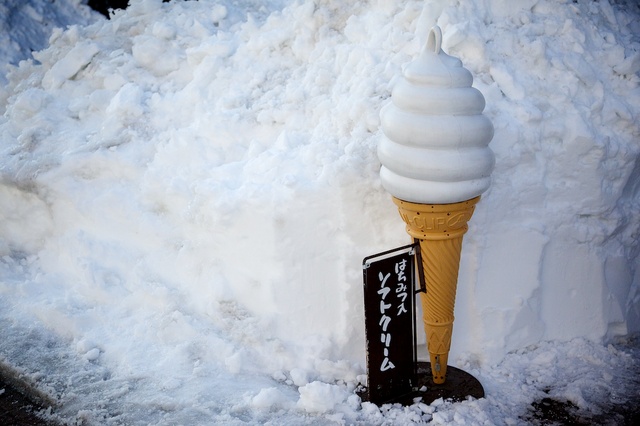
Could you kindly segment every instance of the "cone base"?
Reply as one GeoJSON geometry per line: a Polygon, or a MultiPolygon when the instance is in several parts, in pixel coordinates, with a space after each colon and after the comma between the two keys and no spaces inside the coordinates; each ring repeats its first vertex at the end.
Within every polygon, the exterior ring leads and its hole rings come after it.
{"type": "MultiPolygon", "coordinates": [[[[431,362],[417,362],[417,384],[416,389],[427,388],[424,391],[416,390],[408,394],[398,396],[384,403],[399,403],[406,406],[409,406],[415,403],[415,398],[421,398],[421,402],[429,404],[438,399],[451,400],[455,402],[463,401],[470,397],[477,399],[483,398],[485,395],[483,387],[475,377],[468,373],[455,367],[447,366],[447,379],[445,383],[441,385],[434,385],[431,369],[431,362]]],[[[362,401],[368,401],[368,394],[366,390],[355,392],[361,397],[362,401]]]]}
{"type": "Polygon", "coordinates": [[[448,364],[447,366],[448,358],[448,352],[439,354],[430,353],[430,361],[433,384],[437,385],[441,385],[445,383],[447,376],[448,364]]]}

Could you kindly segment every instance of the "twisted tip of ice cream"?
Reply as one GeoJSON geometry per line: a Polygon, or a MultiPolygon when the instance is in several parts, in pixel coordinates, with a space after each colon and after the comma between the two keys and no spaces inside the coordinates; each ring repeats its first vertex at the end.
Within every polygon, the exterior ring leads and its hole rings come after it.
{"type": "Polygon", "coordinates": [[[380,174],[383,185],[391,194],[400,199],[416,203],[433,204],[444,204],[464,201],[475,197],[486,191],[490,184],[490,174],[494,165],[494,156],[488,145],[493,136],[493,125],[482,113],[486,103],[481,93],[471,86],[473,79],[471,73],[463,67],[459,59],[445,54],[441,49],[441,29],[435,26],[430,32],[426,43],[419,57],[405,67],[403,76],[393,89],[391,102],[381,110],[381,124],[385,136],[378,147],[378,156],[383,165],[380,174]]]}

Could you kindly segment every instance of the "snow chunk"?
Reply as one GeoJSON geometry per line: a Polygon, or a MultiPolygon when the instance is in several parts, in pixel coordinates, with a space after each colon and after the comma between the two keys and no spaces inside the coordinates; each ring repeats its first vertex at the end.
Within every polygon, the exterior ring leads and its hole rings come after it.
{"type": "Polygon", "coordinates": [[[75,46],[61,59],[52,66],[45,74],[42,81],[42,87],[48,90],[58,89],[65,81],[74,77],[80,70],[88,65],[92,59],[100,50],[99,46],[95,43],[90,41],[81,41],[75,46]]]}
{"type": "Polygon", "coordinates": [[[333,410],[338,404],[342,404],[346,401],[350,394],[344,387],[329,384],[318,381],[314,381],[304,386],[299,388],[300,396],[298,403],[298,407],[308,412],[325,412],[333,410]]]}
{"type": "Polygon", "coordinates": [[[273,387],[269,388],[260,389],[260,392],[251,399],[251,405],[256,408],[261,409],[292,409],[296,404],[288,398],[280,389],[273,387]]]}

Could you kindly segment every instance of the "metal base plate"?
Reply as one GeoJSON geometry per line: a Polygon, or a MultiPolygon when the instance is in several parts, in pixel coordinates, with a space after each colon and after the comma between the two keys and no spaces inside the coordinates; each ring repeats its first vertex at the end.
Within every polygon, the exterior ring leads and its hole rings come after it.
{"type": "MultiPolygon", "coordinates": [[[[484,389],[478,380],[470,374],[462,370],[451,366],[447,366],[446,383],[439,385],[434,384],[432,380],[431,366],[431,362],[417,362],[418,389],[410,393],[392,398],[384,403],[399,403],[403,405],[411,405],[419,401],[424,403],[429,404],[439,398],[446,400],[463,401],[470,397],[478,399],[484,397],[484,389]],[[426,390],[420,390],[426,387],[426,390]]],[[[368,400],[368,394],[366,390],[359,394],[364,402],[368,400]]]]}
{"type": "Polygon", "coordinates": [[[468,373],[455,367],[447,366],[446,380],[444,384],[437,385],[432,382],[431,362],[418,362],[418,383],[419,387],[425,386],[428,388],[423,392],[417,391],[418,395],[422,397],[422,401],[428,404],[439,398],[461,401],[465,400],[469,397],[479,399],[485,396],[483,387],[475,377],[468,373]]]}

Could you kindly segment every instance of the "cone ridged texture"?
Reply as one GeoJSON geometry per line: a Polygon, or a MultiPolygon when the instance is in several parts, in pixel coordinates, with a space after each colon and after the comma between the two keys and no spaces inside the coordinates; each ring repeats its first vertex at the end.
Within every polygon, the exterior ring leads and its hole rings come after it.
{"type": "Polygon", "coordinates": [[[394,197],[393,201],[398,207],[400,215],[407,225],[407,233],[420,242],[422,261],[427,289],[427,293],[421,293],[424,325],[431,362],[434,383],[440,384],[445,382],[447,361],[450,348],[454,316],[454,309],[460,258],[463,237],[468,228],[467,224],[480,197],[458,203],[448,204],[417,204],[401,200],[394,197]]]}

